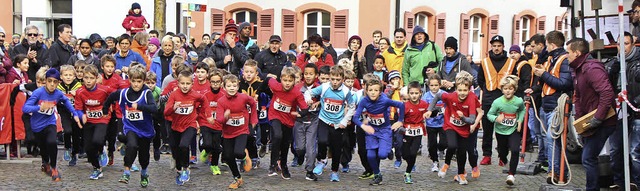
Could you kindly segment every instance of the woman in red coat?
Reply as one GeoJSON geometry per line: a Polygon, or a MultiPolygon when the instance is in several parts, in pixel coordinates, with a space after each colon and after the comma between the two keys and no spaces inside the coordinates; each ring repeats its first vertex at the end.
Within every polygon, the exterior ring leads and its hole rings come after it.
{"type": "Polygon", "coordinates": [[[329,54],[325,52],[324,45],[322,42],[322,38],[319,34],[314,34],[308,38],[309,50],[305,52],[301,52],[297,57],[296,64],[299,68],[304,69],[307,63],[314,63],[318,69],[325,65],[330,66],[334,66],[333,57],[329,54]]]}
{"type": "Polygon", "coordinates": [[[145,17],[141,15],[141,6],[137,3],[133,3],[131,8],[128,13],[122,24],[123,28],[125,28],[127,33],[133,36],[134,35],[139,32],[140,32],[144,31],[150,27],[145,17]]]}

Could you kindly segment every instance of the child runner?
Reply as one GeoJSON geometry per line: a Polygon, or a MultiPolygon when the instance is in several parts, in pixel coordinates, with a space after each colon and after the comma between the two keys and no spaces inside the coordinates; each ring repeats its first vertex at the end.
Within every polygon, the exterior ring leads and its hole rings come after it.
{"type": "MultiPolygon", "coordinates": [[[[170,135],[172,154],[176,164],[176,169],[178,174],[176,177],[176,184],[182,185],[190,179],[189,164],[189,147],[194,138],[197,131],[198,124],[196,120],[199,112],[207,116],[213,116],[209,107],[200,107],[208,102],[204,96],[194,91],[190,91],[193,85],[193,74],[188,71],[181,71],[178,76],[178,84],[179,90],[175,91],[170,95],[164,110],[164,116],[172,118],[172,123],[170,135]]],[[[207,120],[211,123],[213,123],[213,117],[208,117],[207,120]]]]}
{"type": "MultiPolygon", "coordinates": [[[[317,100],[314,100],[314,106],[309,106],[309,114],[304,117],[297,118],[293,128],[296,154],[298,155],[298,159],[302,159],[306,156],[305,166],[306,174],[306,179],[309,180],[317,181],[317,176],[312,172],[315,166],[316,151],[315,148],[317,138],[318,110],[317,100]]],[[[304,77],[303,83],[305,84],[300,85],[300,90],[302,94],[320,85],[316,83],[318,70],[315,64],[310,63],[305,66],[303,75],[304,77]]]]}
{"type": "MultiPolygon", "coordinates": [[[[431,170],[433,172],[438,172],[440,168],[439,163],[439,157],[444,157],[444,151],[447,147],[445,132],[442,127],[444,123],[444,116],[442,115],[444,110],[444,105],[441,100],[436,103],[436,111],[438,111],[436,116],[429,118],[425,120],[427,129],[426,127],[428,142],[428,146],[429,156],[433,163],[431,170]]],[[[430,103],[434,98],[436,94],[444,92],[445,91],[440,89],[441,85],[441,79],[438,74],[429,75],[427,84],[429,92],[425,93],[422,98],[425,102],[430,103]]]]}
{"type": "MultiPolygon", "coordinates": [[[[401,89],[404,85],[401,79],[400,72],[394,70],[389,72],[388,77],[389,82],[387,86],[386,91],[387,96],[393,100],[398,101],[402,101],[402,96],[400,95],[401,89]]],[[[390,150],[391,154],[387,156],[389,160],[393,160],[394,155],[396,158],[394,165],[395,168],[400,168],[402,161],[402,146],[403,142],[402,141],[403,135],[399,132],[393,132],[393,149],[395,150],[390,150]],[[393,152],[393,151],[395,151],[395,156],[393,152]]],[[[392,107],[390,110],[390,120],[395,121],[398,114],[397,108],[392,107]]]]}
{"type": "Polygon", "coordinates": [[[366,95],[359,103],[354,116],[353,120],[356,125],[361,127],[367,134],[365,137],[367,149],[367,158],[373,170],[374,177],[370,184],[371,185],[380,185],[382,181],[382,175],[380,171],[379,162],[381,158],[387,158],[387,155],[391,152],[393,131],[395,131],[403,125],[405,110],[404,104],[402,102],[391,100],[386,96],[382,96],[382,82],[378,80],[372,80],[367,83],[366,95]],[[388,109],[393,106],[399,109],[398,121],[391,125],[389,118],[390,113],[388,109]],[[361,122],[361,118],[364,109],[366,109],[364,122],[361,122]]]}
{"type": "Polygon", "coordinates": [[[273,95],[272,101],[269,107],[269,116],[268,116],[272,126],[271,133],[272,148],[270,165],[268,175],[270,176],[277,175],[276,170],[276,165],[281,171],[282,178],[286,180],[290,179],[291,175],[287,166],[287,158],[292,139],[292,130],[296,117],[304,116],[308,111],[308,106],[304,99],[304,95],[298,90],[299,86],[294,88],[295,80],[295,69],[291,67],[284,67],[280,75],[281,83],[273,78],[269,78],[268,83],[273,95]],[[298,107],[302,112],[297,112],[298,107]]]}
{"type": "MultiPolygon", "coordinates": [[[[106,156],[100,158],[108,158],[108,165],[111,166],[114,162],[114,158],[113,153],[116,149],[115,143],[117,135],[121,133],[122,127],[122,115],[116,103],[112,107],[111,117],[108,126],[106,136],[106,140],[108,143],[108,155],[105,151],[100,152],[106,156]]],[[[107,86],[113,89],[119,89],[126,88],[128,85],[127,81],[123,80],[121,76],[115,73],[116,60],[114,56],[106,55],[100,59],[102,67],[103,72],[102,81],[101,85],[107,86]]],[[[101,166],[103,166],[101,159],[101,166]]]]}
{"type": "MultiPolygon", "coordinates": [[[[348,173],[350,171],[349,164],[352,159],[352,152],[356,144],[356,135],[355,124],[350,121],[349,122],[345,131],[345,136],[343,149],[342,154],[341,163],[343,168],[340,170],[344,173],[348,173]]],[[[344,83],[346,87],[350,89],[352,95],[355,95],[358,89],[354,87],[355,82],[358,81],[356,74],[353,70],[345,70],[345,79],[344,83]]],[[[356,100],[355,99],[356,103],[360,100],[356,100]]]]}
{"type": "MultiPolygon", "coordinates": [[[[161,122],[162,114],[161,110],[157,110],[152,113],[153,123],[156,134],[153,139],[154,157],[154,161],[159,161],[161,153],[160,151],[162,136],[158,135],[163,131],[161,122]]],[[[157,106],[159,98],[161,93],[161,89],[156,86],[156,82],[157,74],[152,71],[147,71],[146,76],[145,83],[147,87],[152,95],[157,106]]]]}
{"type": "Polygon", "coordinates": [[[521,127],[525,114],[524,103],[523,99],[514,95],[517,88],[519,78],[514,75],[509,75],[500,80],[500,88],[502,91],[503,95],[495,100],[487,114],[487,118],[496,125],[494,127],[496,134],[496,138],[498,145],[498,151],[500,164],[505,164],[509,161],[509,169],[506,183],[509,185],[513,185],[515,180],[515,174],[518,162],[521,137],[521,127]],[[507,155],[510,150],[511,154],[510,160],[507,159],[507,155]]]}
{"type": "MultiPolygon", "coordinates": [[[[198,62],[200,63],[195,64],[194,78],[193,91],[195,91],[199,94],[204,95],[205,92],[210,90],[210,86],[208,78],[209,67],[206,63],[202,62],[198,62]]],[[[191,155],[190,160],[190,164],[197,164],[197,156],[196,158],[197,152],[198,138],[196,137],[195,136],[190,146],[190,151],[191,155]]],[[[202,120],[206,122],[206,117],[202,120]]],[[[198,132],[200,132],[200,128],[198,126],[198,132]]],[[[200,148],[202,151],[202,146],[200,148]]],[[[201,136],[200,139],[202,138],[201,136]]]]}
{"type": "MultiPolygon", "coordinates": [[[[372,169],[367,158],[366,142],[365,138],[366,134],[360,126],[356,126],[356,137],[358,152],[361,164],[365,170],[358,178],[361,179],[374,179],[374,174],[372,169]]],[[[363,89],[357,91],[354,95],[356,103],[359,103],[365,95],[365,90],[367,89],[368,85],[371,80],[380,80],[380,78],[374,74],[370,73],[363,76],[363,89]]]]}
{"type": "Polygon", "coordinates": [[[343,85],[344,77],[344,70],[339,66],[332,66],[330,72],[331,83],[325,83],[320,86],[315,88],[310,91],[305,92],[305,99],[308,105],[313,103],[312,97],[319,96],[321,109],[319,113],[318,136],[318,162],[313,172],[318,175],[322,174],[323,169],[327,163],[325,159],[327,154],[327,145],[331,146],[332,162],[330,180],[334,182],[339,182],[338,170],[340,163],[344,132],[348,122],[354,114],[354,105],[355,101],[349,89],[343,85]]]}
{"type": "Polygon", "coordinates": [[[57,158],[56,124],[55,107],[60,102],[64,103],[66,109],[72,113],[79,126],[81,125],[74,109],[66,96],[60,91],[56,89],[60,81],[60,73],[54,68],[47,70],[46,77],[46,83],[45,87],[36,89],[25,103],[22,109],[24,113],[32,113],[31,122],[31,127],[35,135],[35,138],[41,150],[42,165],[41,170],[51,177],[53,181],[61,181],[61,176],[56,166],[57,158]]]}
{"type": "MultiPolygon", "coordinates": [[[[61,109],[66,106],[58,104],[58,112],[60,115],[60,120],[64,131],[64,141],[65,151],[62,158],[66,161],[69,161],[69,166],[75,166],[77,162],[77,154],[79,153],[81,145],[81,136],[82,132],[73,119],[73,115],[68,111],[61,109]]],[[[57,89],[61,91],[70,100],[71,104],[74,104],[74,97],[77,95],[76,92],[82,85],[81,83],[75,80],[76,72],[72,65],[64,65],[60,67],[62,83],[57,86],[57,89]]]]}
{"type": "Polygon", "coordinates": [[[420,148],[422,138],[425,134],[425,115],[428,105],[425,101],[420,99],[422,96],[422,88],[418,82],[414,81],[409,83],[408,87],[409,101],[404,103],[405,111],[404,132],[403,144],[402,149],[403,157],[407,162],[407,167],[405,171],[404,180],[405,184],[413,184],[411,173],[416,162],[417,153],[420,148]]]}
{"type": "MultiPolygon", "coordinates": [[[[200,159],[203,163],[207,160],[209,160],[210,169],[213,175],[220,175],[221,173],[220,168],[218,167],[220,156],[222,152],[221,143],[222,145],[222,127],[221,123],[209,123],[205,120],[207,116],[202,114],[198,117],[198,121],[200,124],[200,133],[203,139],[202,146],[205,150],[201,152],[200,159]]],[[[217,110],[218,103],[219,98],[227,94],[222,88],[222,79],[223,75],[221,71],[215,69],[210,72],[208,77],[210,85],[209,91],[205,91],[204,95],[209,102],[208,107],[213,111],[217,110]]],[[[216,112],[211,112],[214,119],[216,118],[216,112]]],[[[204,106],[208,106],[206,102],[204,106]]]]}
{"type": "MultiPolygon", "coordinates": [[[[239,91],[253,98],[257,103],[260,94],[264,93],[271,97],[271,92],[266,81],[265,81],[258,76],[258,63],[252,59],[248,59],[244,64],[242,71],[242,78],[239,84],[239,91]]],[[[257,138],[257,130],[255,126],[252,126],[252,129],[250,129],[250,134],[248,137],[246,147],[249,153],[254,168],[258,167],[260,163],[258,156],[257,146],[256,142],[257,138]]],[[[261,107],[254,107],[249,109],[249,113],[259,113],[258,109],[261,107]]],[[[268,112],[263,115],[268,116],[268,112]]],[[[257,105],[260,106],[268,106],[266,105],[257,105]]]]}
{"type": "MultiPolygon", "coordinates": [[[[147,172],[150,156],[149,151],[149,147],[155,134],[152,115],[158,110],[150,90],[145,85],[146,75],[144,65],[137,65],[129,69],[128,74],[129,80],[131,84],[129,88],[122,89],[110,94],[104,106],[108,106],[115,102],[119,105],[121,112],[125,114],[123,119],[123,132],[126,137],[126,141],[127,147],[124,159],[124,172],[119,181],[123,183],[128,184],[130,177],[131,168],[138,154],[138,160],[141,166],[141,175],[140,186],[147,187],[149,183],[149,176],[147,172]]],[[[106,112],[106,107],[103,107],[103,112],[106,112]]]]}
{"type": "Polygon", "coordinates": [[[109,94],[115,90],[109,87],[97,84],[97,80],[100,75],[97,68],[93,65],[87,65],[83,72],[84,86],[77,90],[75,106],[79,113],[83,114],[82,119],[84,126],[82,130],[83,134],[84,146],[87,153],[87,157],[93,168],[93,170],[89,178],[93,180],[97,180],[103,176],[102,172],[102,168],[106,163],[107,159],[105,154],[99,155],[103,151],[110,115],[110,105],[107,105],[104,109],[103,106],[109,94]]]}
{"type": "Polygon", "coordinates": [[[222,124],[223,148],[223,157],[232,172],[234,180],[229,186],[230,189],[236,189],[244,184],[235,159],[242,159],[244,162],[243,168],[246,172],[250,171],[252,167],[250,158],[246,146],[250,128],[257,124],[257,114],[248,112],[247,104],[251,108],[256,108],[256,103],[253,98],[238,92],[239,82],[237,76],[230,74],[223,77],[224,88],[226,95],[219,98],[216,110],[216,123],[222,124]]]}
{"type": "MultiPolygon", "coordinates": [[[[467,160],[467,152],[468,152],[474,149],[468,147],[476,140],[469,139],[469,134],[475,130],[470,128],[470,124],[474,124],[476,119],[477,97],[470,91],[471,79],[467,78],[460,78],[456,77],[456,91],[452,93],[438,93],[430,103],[426,115],[430,117],[433,111],[434,111],[438,101],[442,100],[446,107],[444,116],[445,122],[443,126],[446,133],[447,142],[448,146],[445,164],[437,175],[443,178],[449,166],[451,157],[455,149],[456,152],[458,168],[457,176],[453,179],[456,180],[462,185],[468,184],[466,177],[464,168],[467,160]]],[[[457,75],[466,74],[471,75],[466,72],[461,72],[457,75]]]]}

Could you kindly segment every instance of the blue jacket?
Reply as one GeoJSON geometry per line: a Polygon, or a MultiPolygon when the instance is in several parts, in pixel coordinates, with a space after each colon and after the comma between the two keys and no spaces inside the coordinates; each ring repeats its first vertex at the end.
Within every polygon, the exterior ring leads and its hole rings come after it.
{"type": "MultiPolygon", "coordinates": [[[[163,78],[162,73],[163,75],[162,70],[163,72],[161,60],[160,56],[157,56],[153,58],[151,63],[150,70],[148,71],[153,71],[156,75],[156,86],[160,88],[162,86],[162,82],[164,77],[163,78]]],[[[170,68],[168,74],[171,75],[173,71],[170,68]]],[[[169,67],[171,67],[170,64],[169,62],[169,67]]]]}
{"type": "Polygon", "coordinates": [[[305,100],[309,101],[313,97],[320,96],[320,106],[319,119],[328,124],[333,125],[338,129],[338,124],[345,126],[347,126],[347,122],[350,120],[354,113],[355,101],[354,97],[349,89],[343,84],[342,86],[335,90],[331,87],[331,83],[327,82],[317,87],[305,92],[305,100]]]}
{"type": "Polygon", "coordinates": [[[71,112],[73,116],[77,116],[76,113],[77,113],[73,106],[69,100],[61,91],[57,89],[52,93],[48,93],[45,87],[40,87],[34,91],[32,95],[28,99],[25,103],[22,109],[23,113],[32,113],[31,120],[31,127],[34,133],[40,132],[46,127],[51,125],[56,126],[56,105],[61,102],[64,103],[65,108],[71,112]],[[46,111],[40,111],[40,104],[44,102],[48,102],[53,103],[53,107],[46,111]]]}
{"type": "Polygon", "coordinates": [[[142,57],[137,53],[131,50],[130,49],[126,57],[123,57],[121,56],[119,50],[114,56],[116,60],[116,65],[115,69],[117,69],[121,70],[123,66],[124,67],[127,67],[134,61],[141,63],[144,66],[146,66],[146,63],[142,57]]]}
{"type": "MultiPolygon", "coordinates": [[[[429,118],[425,120],[426,126],[427,127],[436,128],[440,128],[443,126],[444,122],[444,115],[442,114],[438,114],[437,116],[429,118]]],[[[431,102],[435,97],[436,96],[429,91],[423,94],[422,100],[426,101],[427,103],[431,103],[431,102]]],[[[441,100],[437,102],[436,106],[440,106],[444,109],[444,104],[441,100]]],[[[440,89],[437,93],[445,92],[445,91],[440,89]]],[[[442,112],[440,113],[444,113],[444,110],[441,110],[442,112]]]]}
{"type": "MultiPolygon", "coordinates": [[[[544,83],[557,90],[551,95],[543,96],[541,106],[545,111],[549,112],[557,107],[557,101],[561,94],[568,93],[573,90],[573,86],[572,69],[570,68],[568,59],[565,59],[561,64],[560,68],[559,77],[555,77],[548,72],[544,72],[539,79],[540,84],[538,86],[534,86],[532,89],[537,92],[542,91],[543,85],[544,83]]],[[[562,48],[558,48],[548,53],[552,58],[548,61],[552,63],[550,64],[549,71],[555,64],[555,63],[562,55],[567,54],[567,51],[562,48]]]]}
{"type": "Polygon", "coordinates": [[[389,116],[390,116],[389,107],[395,107],[399,109],[398,116],[398,122],[403,122],[404,118],[404,103],[390,99],[382,94],[373,102],[368,96],[364,96],[359,102],[353,118],[353,123],[357,126],[362,126],[361,116],[364,109],[366,109],[366,111],[370,116],[369,125],[376,127],[389,127],[390,123],[389,116]],[[377,119],[374,118],[370,115],[377,115],[382,114],[385,120],[380,123],[380,121],[376,122],[377,119]]]}

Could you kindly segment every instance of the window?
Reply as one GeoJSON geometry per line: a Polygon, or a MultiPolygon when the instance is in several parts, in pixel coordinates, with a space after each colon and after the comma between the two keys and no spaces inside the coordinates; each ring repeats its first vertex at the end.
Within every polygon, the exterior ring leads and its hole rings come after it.
{"type": "Polygon", "coordinates": [[[330,36],[330,24],[331,16],[329,12],[319,11],[315,11],[317,12],[310,12],[305,14],[305,36],[307,37],[314,34],[319,34],[322,36],[330,36]]]}
{"type": "Polygon", "coordinates": [[[483,27],[482,19],[480,15],[472,15],[470,18],[470,26],[469,31],[470,29],[469,36],[470,34],[469,52],[472,56],[473,60],[480,60],[483,51],[482,50],[482,43],[481,41],[483,36],[482,31],[482,25],[483,27]]]}
{"type": "Polygon", "coordinates": [[[428,27],[429,23],[428,22],[429,16],[423,13],[419,13],[415,15],[415,24],[421,26],[426,31],[428,31],[428,27]]]}
{"type": "Polygon", "coordinates": [[[233,14],[233,18],[239,26],[240,23],[247,22],[251,23],[253,26],[250,37],[253,39],[257,39],[257,12],[248,10],[241,10],[243,11],[238,11],[233,14]]]}
{"type": "Polygon", "coordinates": [[[520,22],[520,36],[521,34],[520,41],[520,45],[524,47],[524,43],[528,40],[530,36],[531,24],[531,20],[529,17],[525,16],[522,16],[520,22]]]}
{"type": "Polygon", "coordinates": [[[565,16],[563,19],[561,30],[561,31],[564,35],[566,39],[567,38],[569,37],[569,24],[568,24],[569,22],[568,17],[565,16]]]}

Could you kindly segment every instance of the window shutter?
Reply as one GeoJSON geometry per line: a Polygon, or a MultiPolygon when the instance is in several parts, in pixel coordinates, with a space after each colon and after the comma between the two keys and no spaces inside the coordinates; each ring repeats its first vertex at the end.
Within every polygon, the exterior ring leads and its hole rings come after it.
{"type": "Polygon", "coordinates": [[[466,54],[471,54],[471,53],[468,48],[470,39],[469,40],[470,22],[470,16],[464,13],[461,13],[460,18],[460,33],[459,40],[460,38],[459,52],[466,54]]]}
{"type": "Polygon", "coordinates": [[[560,31],[562,31],[563,27],[563,20],[561,16],[556,16],[555,19],[555,30],[560,31]]]}
{"type": "Polygon", "coordinates": [[[538,17],[537,22],[537,31],[536,33],[544,34],[546,30],[546,16],[540,16],[542,17],[538,17]]]}
{"type": "Polygon", "coordinates": [[[493,36],[498,35],[499,33],[499,15],[494,15],[489,17],[489,35],[487,39],[487,44],[491,44],[489,42],[493,36]]]}
{"type": "Polygon", "coordinates": [[[333,46],[337,48],[346,48],[348,43],[348,22],[349,10],[347,9],[343,9],[345,10],[340,10],[334,13],[332,13],[332,22],[333,20],[332,27],[333,31],[332,32],[331,38],[333,46]]]}
{"type": "Polygon", "coordinates": [[[521,17],[514,15],[513,19],[512,34],[512,44],[519,44],[520,34],[520,27],[521,17]]]}
{"type": "Polygon", "coordinates": [[[217,32],[222,33],[224,32],[224,28],[226,21],[225,17],[225,13],[224,11],[219,9],[211,8],[211,32],[217,32]]]}
{"type": "Polygon", "coordinates": [[[436,33],[435,40],[436,44],[440,46],[440,48],[444,48],[444,42],[446,38],[446,13],[442,13],[437,15],[436,16],[436,33]]]}
{"type": "MultiPolygon", "coordinates": [[[[404,15],[405,19],[404,20],[404,27],[407,35],[406,35],[405,39],[410,42],[410,40],[413,35],[413,29],[415,25],[414,18],[415,20],[415,15],[411,12],[405,12],[404,15]]],[[[391,35],[394,36],[395,34],[391,35]]]]}
{"type": "Polygon", "coordinates": [[[274,31],[273,25],[273,21],[274,9],[266,9],[268,10],[264,10],[259,13],[258,22],[259,23],[258,28],[258,32],[257,41],[259,45],[260,45],[268,41],[269,37],[273,34],[274,34],[273,29],[274,31]]]}
{"type": "Polygon", "coordinates": [[[296,13],[293,11],[285,9],[282,9],[282,36],[283,44],[287,45],[291,43],[300,43],[298,42],[297,41],[297,31],[296,24],[297,22],[296,17],[296,13]]]}

